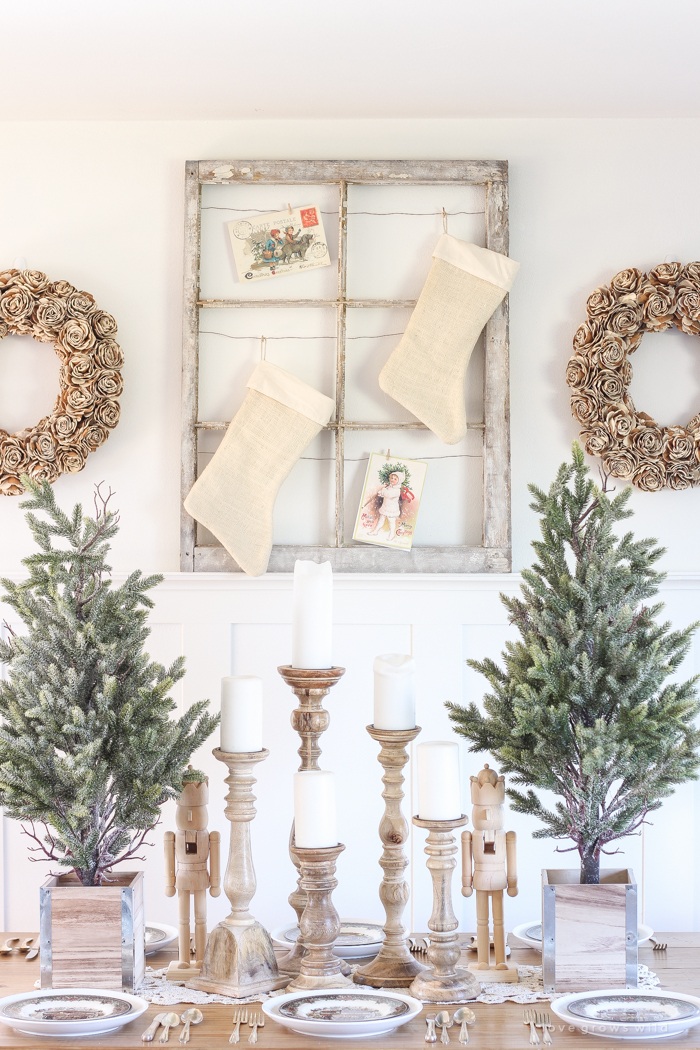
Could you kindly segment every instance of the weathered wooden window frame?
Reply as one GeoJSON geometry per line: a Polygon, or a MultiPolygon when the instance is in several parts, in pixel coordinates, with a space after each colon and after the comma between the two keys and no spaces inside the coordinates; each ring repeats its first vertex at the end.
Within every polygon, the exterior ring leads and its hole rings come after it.
{"type": "MultiPolygon", "coordinates": [[[[348,299],[346,293],[347,265],[347,200],[348,186],[479,185],[485,188],[485,247],[508,254],[508,170],[506,161],[190,161],[186,167],[186,198],[182,398],[182,461],[181,484],[183,501],[197,478],[198,431],[224,429],[228,423],[198,420],[200,310],[210,308],[331,307],[337,310],[336,379],[336,417],[327,428],[335,432],[335,490],[336,524],[334,546],[274,545],[268,571],[291,572],[296,558],[329,559],[335,570],[369,572],[510,572],[511,561],[508,296],[485,325],[484,422],[469,426],[483,429],[483,517],[481,545],[415,546],[410,552],[359,544],[347,546],[344,535],[344,436],[346,430],[425,429],[419,422],[358,422],[345,420],[345,335],[348,308],[413,308],[415,300],[348,299]],[[263,300],[201,299],[199,283],[201,248],[201,192],[203,184],[337,185],[339,193],[338,293],[335,299],[294,300],[274,298],[263,300]]],[[[181,571],[240,571],[224,547],[196,545],[196,523],[183,508],[181,523],[181,571]]]]}

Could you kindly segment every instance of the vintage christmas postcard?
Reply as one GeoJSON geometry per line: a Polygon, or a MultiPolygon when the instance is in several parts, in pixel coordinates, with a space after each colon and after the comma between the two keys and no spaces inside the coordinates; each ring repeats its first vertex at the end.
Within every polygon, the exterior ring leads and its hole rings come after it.
{"type": "Polygon", "coordinates": [[[231,221],[227,223],[238,279],[251,281],[273,278],[331,265],[320,209],[316,204],[231,221]]]}
{"type": "Polygon", "coordinates": [[[427,467],[425,462],[398,457],[388,457],[376,452],[369,455],[369,461],[352,539],[359,541],[399,549],[411,550],[415,528],[427,467]]]}

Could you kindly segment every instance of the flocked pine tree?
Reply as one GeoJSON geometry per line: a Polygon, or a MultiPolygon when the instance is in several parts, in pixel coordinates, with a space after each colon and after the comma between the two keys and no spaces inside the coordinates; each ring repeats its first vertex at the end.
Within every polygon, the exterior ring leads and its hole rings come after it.
{"type": "Polygon", "coordinates": [[[2,581],[6,600],[26,627],[21,633],[8,629],[6,642],[0,642],[0,659],[6,663],[7,677],[0,684],[0,803],[33,840],[32,857],[53,861],[61,868],[74,870],[84,885],[100,885],[116,863],[135,857],[159,817],[159,808],[166,799],[178,797],[189,756],[210,735],[219,718],[206,713],[207,701],[195,702],[178,721],[170,717],[175,705],[168,692],[184,674],[183,660],[177,659],[169,669],[151,661],[143,647],[149,632],[146,622],[152,602],[146,593],[162,579],[133,572],[121,586],[113,586],[106,557],[120,520],[97,487],[94,516],[85,515],[78,504],[69,517],[57,505],[51,485],[22,478],[30,497],[21,506],[28,508],[27,521],[39,549],[22,562],[30,572],[25,582],[2,581]]]}
{"type": "Polygon", "coordinates": [[[580,446],[574,445],[572,463],[563,463],[548,493],[530,485],[532,507],[541,517],[541,540],[532,543],[538,560],[522,574],[521,598],[501,597],[521,640],[507,643],[501,668],[490,659],[468,663],[485,676],[492,690],[484,699],[484,713],[473,702],[466,707],[447,703],[456,731],[471,742],[470,751],[490,750],[514,784],[529,786],[529,791],[509,790],[514,810],[536,816],[544,826],[533,835],[572,840],[580,855],[582,883],[599,882],[600,854],[610,852],[609,844],[638,830],[650,811],[657,810],[676,785],[698,775],[700,735],[694,723],[700,709],[696,694],[696,678],[679,682],[672,677],[688,651],[695,624],[677,632],[655,620],[663,605],[644,603],[656,594],[663,575],[653,567],[664,552],[653,539],[635,540],[630,532],[618,536],[615,526],[629,515],[630,487],[612,497],[589,478],[580,446]],[[532,789],[545,789],[560,797],[553,808],[547,808],[532,789]]]}

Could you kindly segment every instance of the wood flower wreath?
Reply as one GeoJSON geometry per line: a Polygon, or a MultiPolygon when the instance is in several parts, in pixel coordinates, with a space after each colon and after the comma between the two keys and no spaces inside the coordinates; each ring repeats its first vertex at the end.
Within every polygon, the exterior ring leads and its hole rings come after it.
{"type": "Polygon", "coordinates": [[[14,434],[0,429],[0,494],[17,495],[24,491],[19,478],[23,474],[53,482],[62,473],[79,471],[84,467],[88,454],[98,448],[118,422],[120,413],[118,398],[122,391],[122,350],[114,338],[117,328],[115,319],[96,305],[93,296],[62,280],[53,282],[41,271],[9,269],[0,272],[0,339],[8,334],[28,335],[39,341],[52,343],[60,361],[60,391],[51,414],[32,426],[14,434]]]}
{"type": "Polygon", "coordinates": [[[677,262],[659,264],[646,274],[633,267],[617,273],[609,285],[597,288],[587,299],[587,320],[579,326],[574,337],[574,353],[568,362],[566,377],[571,392],[571,411],[581,426],[581,439],[588,453],[602,458],[606,471],[614,477],[631,480],[641,490],[684,489],[700,483],[700,412],[683,426],[662,426],[646,413],[637,409],[629,393],[632,369],[628,356],[637,349],[645,332],[662,332],[674,326],[684,333],[700,335],[700,261],[683,265],[677,262]]]}

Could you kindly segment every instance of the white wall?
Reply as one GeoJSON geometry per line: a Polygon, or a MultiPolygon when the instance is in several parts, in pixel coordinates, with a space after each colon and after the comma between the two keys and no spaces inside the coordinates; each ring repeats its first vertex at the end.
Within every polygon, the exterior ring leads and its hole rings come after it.
{"type": "MultiPolygon", "coordinates": [[[[153,655],[165,661],[184,650],[189,668],[181,701],[215,695],[222,673],[261,673],[267,682],[270,761],[261,769],[257,831],[260,918],[271,924],[284,920],[292,873],[269,882],[283,867],[289,814],[287,780],[297,754],[287,720],[291,702],[274,669],[288,660],[289,578],[181,578],[177,575],[179,515],[179,399],[183,169],[188,158],[316,157],[507,158],[511,166],[511,255],[523,264],[511,296],[513,512],[514,570],[528,564],[535,523],[528,506],[527,482],[547,484],[576,436],[563,377],[574,330],[584,316],[588,292],[626,266],[650,267],[668,257],[688,261],[700,255],[696,234],[700,213],[694,174],[700,167],[700,121],[437,121],[176,123],[3,123],[0,139],[0,269],[24,255],[29,265],[88,289],[117,319],[126,358],[122,422],[80,475],[59,478],[55,488],[63,503],[91,502],[92,485],[103,479],[115,490],[123,521],[111,558],[118,573],[137,567],[171,574],[161,589],[154,621],[153,655]]],[[[496,596],[499,589],[514,589],[517,579],[390,579],[338,578],[337,659],[349,672],[328,703],[333,717],[323,755],[348,786],[344,804],[348,849],[342,861],[339,901],[346,914],[376,913],[375,829],[381,800],[375,747],[363,731],[371,715],[371,659],[376,652],[414,647],[422,681],[420,720],[432,738],[449,732],[441,701],[478,696],[484,689],[463,670],[466,656],[498,655],[508,631],[496,596]]],[[[674,574],[664,591],[670,619],[680,628],[696,616],[700,563],[694,529],[700,492],[647,494],[633,492],[634,530],[657,537],[668,549],[663,566],[674,574]]],[[[653,849],[646,848],[647,918],[658,928],[700,926],[700,858],[693,847],[677,875],[687,895],[665,893],[659,858],[678,852],[697,805],[697,790],[691,785],[678,793],[655,819],[653,849]]],[[[636,353],[634,393],[640,406],[667,422],[681,422],[697,412],[697,358],[687,336],[647,336],[653,354],[636,353]]],[[[34,926],[35,896],[25,890],[44,873],[28,867],[16,827],[5,822],[5,925],[34,926]]],[[[536,913],[538,869],[553,860],[551,844],[530,841],[531,825],[510,820],[520,831],[522,896],[508,905],[512,923],[536,913]]],[[[0,499],[0,573],[17,574],[30,545],[17,499],[0,499]]],[[[21,366],[6,374],[0,352],[0,424],[25,396],[21,366]]],[[[149,862],[149,913],[167,921],[173,906],[159,895],[160,869],[157,848],[149,862]]],[[[417,926],[425,923],[427,895],[420,840],[412,845],[417,926]]],[[[641,872],[640,844],[625,854],[641,872]]],[[[41,359],[32,358],[31,379],[40,382],[41,359]]],[[[213,785],[222,771],[208,758],[213,785]]],[[[213,800],[212,822],[225,823],[213,800]]]]}

